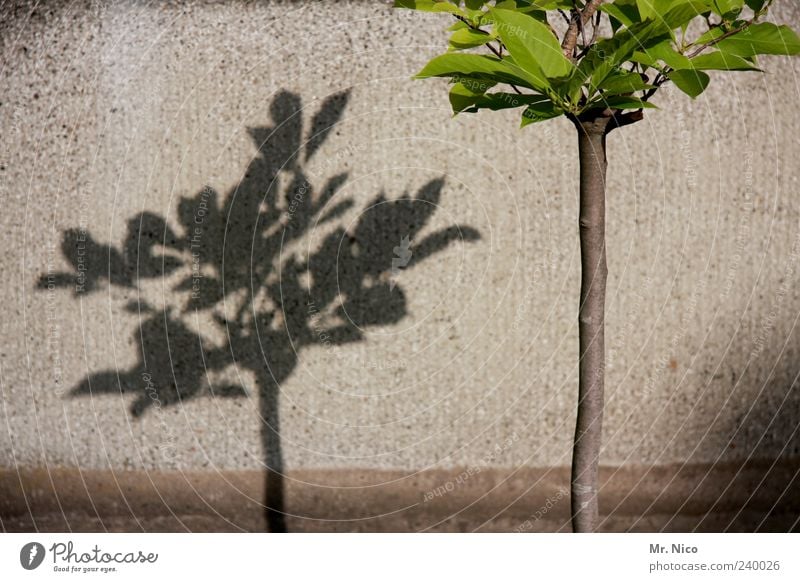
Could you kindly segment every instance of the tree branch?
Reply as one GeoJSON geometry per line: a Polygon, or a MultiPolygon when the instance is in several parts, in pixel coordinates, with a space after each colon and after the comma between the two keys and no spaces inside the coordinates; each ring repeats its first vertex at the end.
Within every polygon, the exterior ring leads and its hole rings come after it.
{"type": "Polygon", "coordinates": [[[615,113],[607,126],[606,133],[608,133],[614,129],[622,127],[641,121],[644,117],[644,112],[640,109],[626,113],[615,113]]]}
{"type": "Polygon", "coordinates": [[[573,60],[575,48],[576,47],[579,33],[596,12],[604,0],[589,0],[581,11],[575,7],[571,12],[570,23],[564,37],[561,46],[563,53],[568,59],[573,60]]]}

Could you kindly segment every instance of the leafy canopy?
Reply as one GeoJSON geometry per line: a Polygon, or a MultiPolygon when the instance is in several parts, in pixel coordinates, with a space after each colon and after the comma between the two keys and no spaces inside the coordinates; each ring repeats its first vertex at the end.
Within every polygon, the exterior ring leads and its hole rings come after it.
{"type": "Polygon", "coordinates": [[[641,109],[655,106],[649,101],[661,86],[669,82],[694,99],[709,85],[708,70],[758,71],[757,55],[794,55],[800,53],[800,39],[792,29],[763,20],[773,0],[462,0],[396,0],[395,7],[453,15],[447,52],[431,59],[415,78],[445,77],[451,81],[450,102],[455,113],[523,107],[522,126],[562,115],[575,119],[598,114],[615,117],[620,124],[641,119],[641,109]]]}

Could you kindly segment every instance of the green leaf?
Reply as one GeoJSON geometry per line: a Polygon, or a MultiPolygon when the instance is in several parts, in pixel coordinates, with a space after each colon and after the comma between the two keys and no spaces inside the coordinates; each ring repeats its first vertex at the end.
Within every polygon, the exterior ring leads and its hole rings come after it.
{"type": "Polygon", "coordinates": [[[682,91],[691,97],[695,98],[702,93],[709,84],[710,78],[707,74],[701,71],[693,70],[677,70],[667,73],[668,78],[682,91]]]}
{"type": "Polygon", "coordinates": [[[642,20],[651,19],[651,20],[655,19],[658,15],[657,9],[654,5],[654,0],[636,0],[638,11],[641,16],[642,20]]]}
{"type": "Polygon", "coordinates": [[[527,86],[535,89],[541,92],[546,92],[552,89],[552,86],[542,71],[534,72],[526,69],[518,65],[512,54],[506,54],[503,58],[503,62],[507,64],[517,75],[527,80],[527,86]]]}
{"type": "Polygon", "coordinates": [[[637,5],[637,0],[617,0],[612,3],[605,3],[600,5],[599,10],[607,13],[611,18],[612,29],[615,31],[622,25],[629,27],[641,21],[641,19],[637,5]]]}
{"type": "Polygon", "coordinates": [[[468,28],[463,28],[454,32],[449,39],[449,43],[452,48],[459,50],[481,46],[494,39],[493,35],[480,31],[468,28]]]}
{"type": "Polygon", "coordinates": [[[559,42],[549,27],[543,24],[534,18],[515,11],[499,9],[492,9],[491,13],[495,22],[495,30],[514,59],[517,65],[536,77],[543,75],[546,79],[568,77],[574,65],[563,55],[559,42]]]}
{"type": "Polygon", "coordinates": [[[620,31],[612,39],[604,39],[596,43],[578,66],[582,78],[591,77],[591,87],[596,88],[621,64],[631,59],[635,52],[647,50],[652,46],[664,40],[669,40],[669,32],[662,22],[646,22],[637,24],[630,28],[620,31]]]}
{"type": "Polygon", "coordinates": [[[627,72],[621,74],[608,77],[598,88],[603,90],[606,95],[615,95],[627,93],[631,93],[649,88],[651,86],[646,84],[639,73],[627,72]]]}
{"type": "Polygon", "coordinates": [[[744,4],[744,0],[712,0],[711,5],[712,10],[717,14],[727,19],[725,20],[735,18],[741,11],[744,4]]]}
{"type": "Polygon", "coordinates": [[[787,26],[778,26],[772,23],[765,22],[752,25],[744,30],[718,42],[716,46],[719,50],[743,57],[749,57],[759,54],[792,55],[800,54],[800,39],[794,31],[787,26]]]}
{"type": "Polygon", "coordinates": [[[434,77],[451,77],[459,80],[463,77],[472,77],[495,82],[512,84],[535,89],[528,80],[520,75],[520,70],[506,61],[484,55],[456,53],[448,53],[434,58],[414,77],[420,79],[434,77]]]}
{"type": "Polygon", "coordinates": [[[671,41],[665,41],[645,51],[649,57],[657,59],[664,62],[665,64],[674,69],[686,69],[691,68],[691,63],[688,58],[675,50],[672,46],[671,41]]]}
{"type": "Polygon", "coordinates": [[[745,4],[755,12],[757,12],[761,10],[765,4],[767,0],[745,0],[745,4]]]}
{"type": "Polygon", "coordinates": [[[694,41],[693,45],[697,46],[705,44],[723,35],[726,32],[719,26],[715,26],[703,34],[694,41]]]}
{"type": "Polygon", "coordinates": [[[455,114],[471,107],[484,95],[487,90],[495,85],[491,83],[468,79],[453,84],[449,94],[449,100],[455,114]]]}
{"type": "Polygon", "coordinates": [[[560,116],[564,112],[555,106],[550,100],[528,106],[523,113],[520,127],[524,127],[528,125],[556,117],[560,116]]]}
{"type": "Polygon", "coordinates": [[[676,2],[668,0],[669,6],[662,10],[664,20],[671,29],[681,28],[688,24],[694,18],[709,11],[709,0],[683,0],[676,2]]]}
{"type": "Polygon", "coordinates": [[[501,92],[482,94],[475,94],[459,83],[453,86],[450,93],[450,102],[455,114],[463,112],[471,113],[482,109],[499,110],[537,104],[551,101],[544,95],[520,95],[515,93],[501,92]]]}
{"type": "Polygon", "coordinates": [[[622,110],[627,109],[657,108],[654,104],[642,100],[631,96],[614,96],[600,101],[605,107],[622,110]]]}
{"type": "Polygon", "coordinates": [[[703,54],[691,59],[691,67],[697,70],[719,70],[742,71],[761,71],[749,61],[739,56],[718,51],[711,53],[703,54]]]}
{"type": "Polygon", "coordinates": [[[504,0],[496,2],[495,8],[502,8],[515,9],[526,12],[533,10],[543,10],[570,9],[574,7],[572,0],[504,0]],[[529,7],[525,7],[526,3],[529,7]]]}
{"type": "Polygon", "coordinates": [[[649,67],[660,68],[658,59],[654,57],[649,53],[639,51],[635,51],[629,60],[632,62],[641,64],[649,67]]]}
{"type": "Polygon", "coordinates": [[[451,3],[431,0],[395,0],[394,7],[410,9],[427,12],[444,12],[464,16],[466,16],[460,8],[451,3]]]}
{"type": "Polygon", "coordinates": [[[545,103],[552,103],[548,97],[541,95],[521,95],[514,93],[499,92],[487,94],[476,105],[481,108],[496,110],[519,107],[525,105],[537,105],[545,103]]]}
{"type": "Polygon", "coordinates": [[[463,21],[459,20],[458,20],[446,29],[446,30],[451,31],[456,31],[462,29],[469,28],[467,24],[463,21]]]}
{"type": "Polygon", "coordinates": [[[599,9],[606,12],[624,25],[629,27],[639,22],[646,20],[663,23],[671,30],[682,27],[695,17],[711,10],[709,5],[712,0],[617,0],[612,4],[602,4],[599,9]]]}

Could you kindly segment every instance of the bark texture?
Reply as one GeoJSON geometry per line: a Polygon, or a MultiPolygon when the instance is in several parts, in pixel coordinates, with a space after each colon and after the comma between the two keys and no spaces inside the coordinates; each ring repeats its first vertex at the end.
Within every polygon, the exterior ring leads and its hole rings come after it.
{"type": "Polygon", "coordinates": [[[601,444],[604,397],[604,374],[605,362],[604,339],[604,314],[607,271],[605,245],[605,214],[606,136],[610,118],[603,117],[593,120],[575,122],[578,132],[580,171],[580,204],[579,223],[581,258],[581,284],[579,314],[579,397],[572,464],[571,487],[572,524],[574,532],[592,532],[598,527],[598,463],[601,444]]]}
{"type": "Polygon", "coordinates": [[[574,60],[574,54],[578,39],[579,33],[583,31],[583,28],[595,14],[604,0],[589,0],[581,11],[576,7],[571,11],[569,24],[561,45],[562,50],[565,56],[570,60],[574,60]]]}

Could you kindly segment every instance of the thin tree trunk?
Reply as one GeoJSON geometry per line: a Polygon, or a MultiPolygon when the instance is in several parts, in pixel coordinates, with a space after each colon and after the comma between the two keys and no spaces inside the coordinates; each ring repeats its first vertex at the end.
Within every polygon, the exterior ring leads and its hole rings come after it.
{"type": "Polygon", "coordinates": [[[581,260],[581,285],[579,315],[579,398],[572,463],[571,492],[572,525],[575,532],[593,532],[598,524],[598,465],[601,440],[604,399],[604,314],[607,271],[605,247],[605,199],[606,157],[606,130],[609,120],[601,118],[589,121],[577,121],[580,165],[580,210],[579,221],[581,260]]]}

